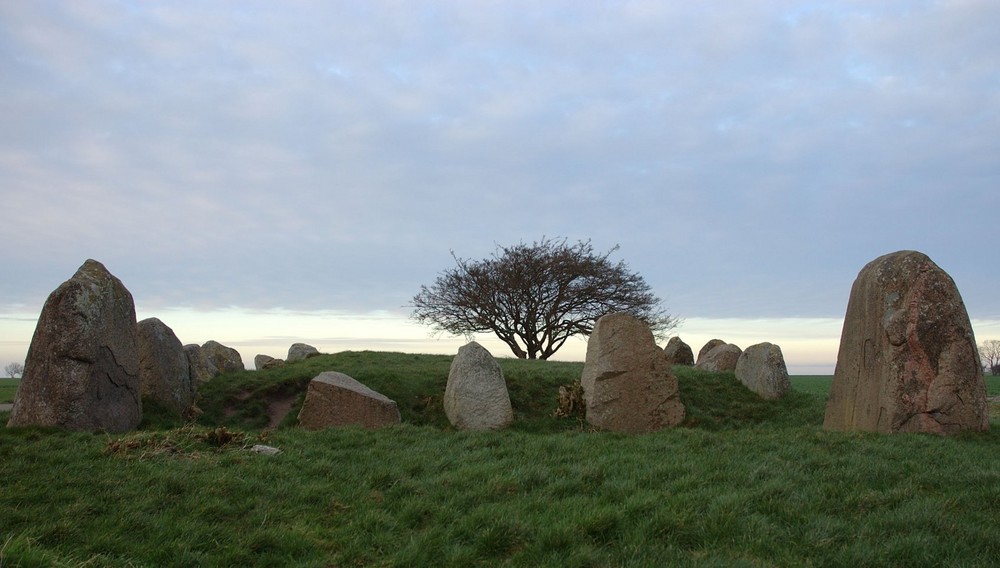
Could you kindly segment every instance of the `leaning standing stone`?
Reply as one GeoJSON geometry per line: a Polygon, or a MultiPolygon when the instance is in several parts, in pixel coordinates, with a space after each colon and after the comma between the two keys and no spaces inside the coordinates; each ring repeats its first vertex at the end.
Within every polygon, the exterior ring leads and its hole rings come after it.
{"type": "Polygon", "coordinates": [[[735,377],[750,390],[767,400],[776,400],[785,396],[791,389],[786,365],[780,347],[771,343],[766,342],[753,345],[744,350],[738,360],[735,370],[735,377]]]}
{"type": "Polygon", "coordinates": [[[155,400],[173,411],[182,414],[189,410],[193,402],[195,390],[192,385],[189,361],[182,344],[171,328],[157,318],[147,318],[137,323],[139,358],[139,374],[142,387],[142,395],[155,400]]]}
{"type": "Polygon", "coordinates": [[[457,428],[467,430],[493,430],[503,428],[513,422],[513,412],[502,370],[489,351],[474,341],[460,348],[450,367],[444,398],[444,407],[450,423],[457,428]]]}
{"type": "Polygon", "coordinates": [[[677,378],[672,374],[670,361],[656,344],[652,333],[647,324],[629,314],[617,313],[601,317],[596,323],[588,342],[585,365],[581,379],[586,405],[586,420],[595,426],[609,430],[630,433],[650,432],[680,423],[685,418],[685,409],[680,400],[677,378]]]}
{"type": "Polygon", "coordinates": [[[61,427],[72,430],[121,432],[134,429],[141,420],[141,391],[134,302],[129,290],[99,262],[88,259],[74,275],[50,294],[43,308],[28,352],[21,384],[16,395],[9,422],[10,426],[40,425],[61,427]]]}
{"type": "Polygon", "coordinates": [[[853,284],[845,318],[834,378],[825,414],[824,428],[831,430],[859,430],[889,433],[900,432],[953,433],[965,430],[983,431],[990,428],[985,385],[973,331],[963,302],[953,280],[924,254],[913,251],[901,251],[880,257],[864,267],[853,284]]]}
{"type": "Polygon", "coordinates": [[[299,423],[306,429],[315,430],[329,427],[356,426],[372,429],[400,423],[401,419],[396,402],[362,384],[346,374],[335,372],[324,372],[310,381],[303,406],[298,416],[299,423]]]}

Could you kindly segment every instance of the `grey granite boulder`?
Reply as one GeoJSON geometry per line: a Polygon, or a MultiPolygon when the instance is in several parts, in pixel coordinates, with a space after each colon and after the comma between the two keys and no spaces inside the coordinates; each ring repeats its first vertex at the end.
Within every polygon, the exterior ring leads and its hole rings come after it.
{"type": "Polygon", "coordinates": [[[786,365],[780,347],[767,342],[749,346],[740,356],[735,369],[735,377],[749,389],[765,399],[774,400],[784,397],[791,389],[786,365]]]}
{"type": "Polygon", "coordinates": [[[680,400],[677,378],[672,373],[671,364],[663,350],[658,347],[649,326],[630,314],[618,313],[601,317],[596,323],[588,341],[585,364],[581,378],[586,406],[586,418],[589,423],[607,430],[629,433],[645,433],[676,425],[683,421],[686,411],[680,400]]]}
{"type": "Polygon", "coordinates": [[[183,346],[184,351],[188,359],[192,385],[196,390],[198,385],[202,384],[209,381],[220,373],[218,368],[209,357],[207,352],[199,344],[188,344],[183,346]]]}
{"type": "Polygon", "coordinates": [[[316,347],[303,343],[294,343],[289,348],[286,360],[287,364],[305,359],[320,354],[316,347]]]}
{"type": "Polygon", "coordinates": [[[202,345],[202,349],[209,361],[218,369],[220,373],[227,373],[241,371],[245,371],[245,366],[238,351],[213,340],[210,340],[202,345]]]}
{"type": "Polygon", "coordinates": [[[722,344],[716,346],[699,358],[698,362],[695,366],[695,369],[711,372],[718,372],[735,371],[739,359],[742,354],[742,350],[737,346],[733,344],[722,344]]]}
{"type": "Polygon", "coordinates": [[[260,370],[276,368],[284,366],[285,362],[284,360],[279,359],[263,354],[257,354],[254,359],[255,369],[260,370]]]}
{"type": "Polygon", "coordinates": [[[444,398],[444,408],[451,424],[457,428],[465,430],[494,430],[504,428],[513,421],[513,413],[503,373],[499,365],[487,349],[475,342],[471,342],[460,348],[450,367],[444,398]]]}
{"type": "Polygon", "coordinates": [[[148,318],[137,322],[139,358],[139,371],[143,397],[150,398],[164,406],[180,414],[187,412],[193,403],[195,390],[192,383],[189,361],[182,344],[171,328],[157,318],[148,318]]]}
{"type": "Polygon", "coordinates": [[[670,362],[674,365],[693,366],[695,362],[692,348],[677,336],[670,339],[664,348],[664,352],[670,362]]]}
{"type": "Polygon", "coordinates": [[[717,347],[726,344],[725,340],[717,339],[711,339],[703,345],[698,354],[695,363],[696,365],[703,361],[704,357],[710,352],[717,347]]]}

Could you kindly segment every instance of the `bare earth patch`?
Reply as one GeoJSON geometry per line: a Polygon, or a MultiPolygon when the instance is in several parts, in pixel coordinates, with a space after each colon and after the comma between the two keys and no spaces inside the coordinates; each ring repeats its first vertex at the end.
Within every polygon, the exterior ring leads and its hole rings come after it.
{"type": "Polygon", "coordinates": [[[298,394],[287,394],[271,398],[267,404],[267,412],[269,419],[269,428],[275,428],[284,420],[298,396],[298,394]]]}

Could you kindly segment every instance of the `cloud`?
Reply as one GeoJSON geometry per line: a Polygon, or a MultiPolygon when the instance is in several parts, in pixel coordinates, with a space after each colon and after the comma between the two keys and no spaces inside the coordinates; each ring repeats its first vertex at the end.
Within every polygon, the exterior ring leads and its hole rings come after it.
{"type": "Polygon", "coordinates": [[[847,5],[780,1],[707,7],[698,4],[477,2],[197,3],[174,5],[13,3],[0,7],[4,125],[0,137],[0,185],[6,209],[19,213],[0,227],[0,239],[24,244],[3,250],[0,260],[25,276],[0,288],[0,302],[33,304],[89,257],[99,258],[148,305],[309,309],[397,309],[452,261],[449,252],[472,258],[488,255],[495,245],[550,236],[591,239],[600,250],[621,243],[620,254],[684,317],[840,317],[856,271],[877,255],[903,248],[923,249],[956,277],[969,305],[994,318],[1000,307],[990,288],[998,275],[978,248],[992,239],[986,212],[996,209],[1000,48],[989,23],[998,20],[996,3],[981,1],[847,5]]]}

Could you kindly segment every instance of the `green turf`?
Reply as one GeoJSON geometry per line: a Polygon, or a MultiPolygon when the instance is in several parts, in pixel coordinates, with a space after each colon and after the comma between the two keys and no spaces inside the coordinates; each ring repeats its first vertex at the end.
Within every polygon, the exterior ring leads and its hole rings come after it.
{"type": "Polygon", "coordinates": [[[505,432],[454,432],[442,418],[440,399],[450,357],[363,352],[322,356],[270,372],[222,375],[203,388],[201,424],[152,425],[132,434],[84,434],[37,428],[0,428],[0,566],[761,566],[990,566],[1000,557],[996,520],[1000,502],[1000,431],[954,436],[852,434],[821,431],[824,396],[798,389],[783,401],[761,401],[728,374],[676,369],[688,417],[682,426],[639,437],[594,431],[576,418],[552,418],[558,386],[579,378],[580,364],[502,359],[518,422],[505,432]],[[377,431],[348,428],[310,432],[291,426],[261,431],[259,411],[270,397],[298,396],[308,378],[324,370],[340,370],[399,401],[405,424],[377,431]],[[258,442],[282,449],[278,456],[264,456],[247,450],[258,442]],[[208,416],[224,417],[226,428],[209,423],[208,416]],[[252,410],[230,412],[240,402],[252,410]]]}
{"type": "Polygon", "coordinates": [[[0,378],[0,403],[8,403],[13,402],[18,386],[20,383],[21,379],[4,378],[0,378]]]}

